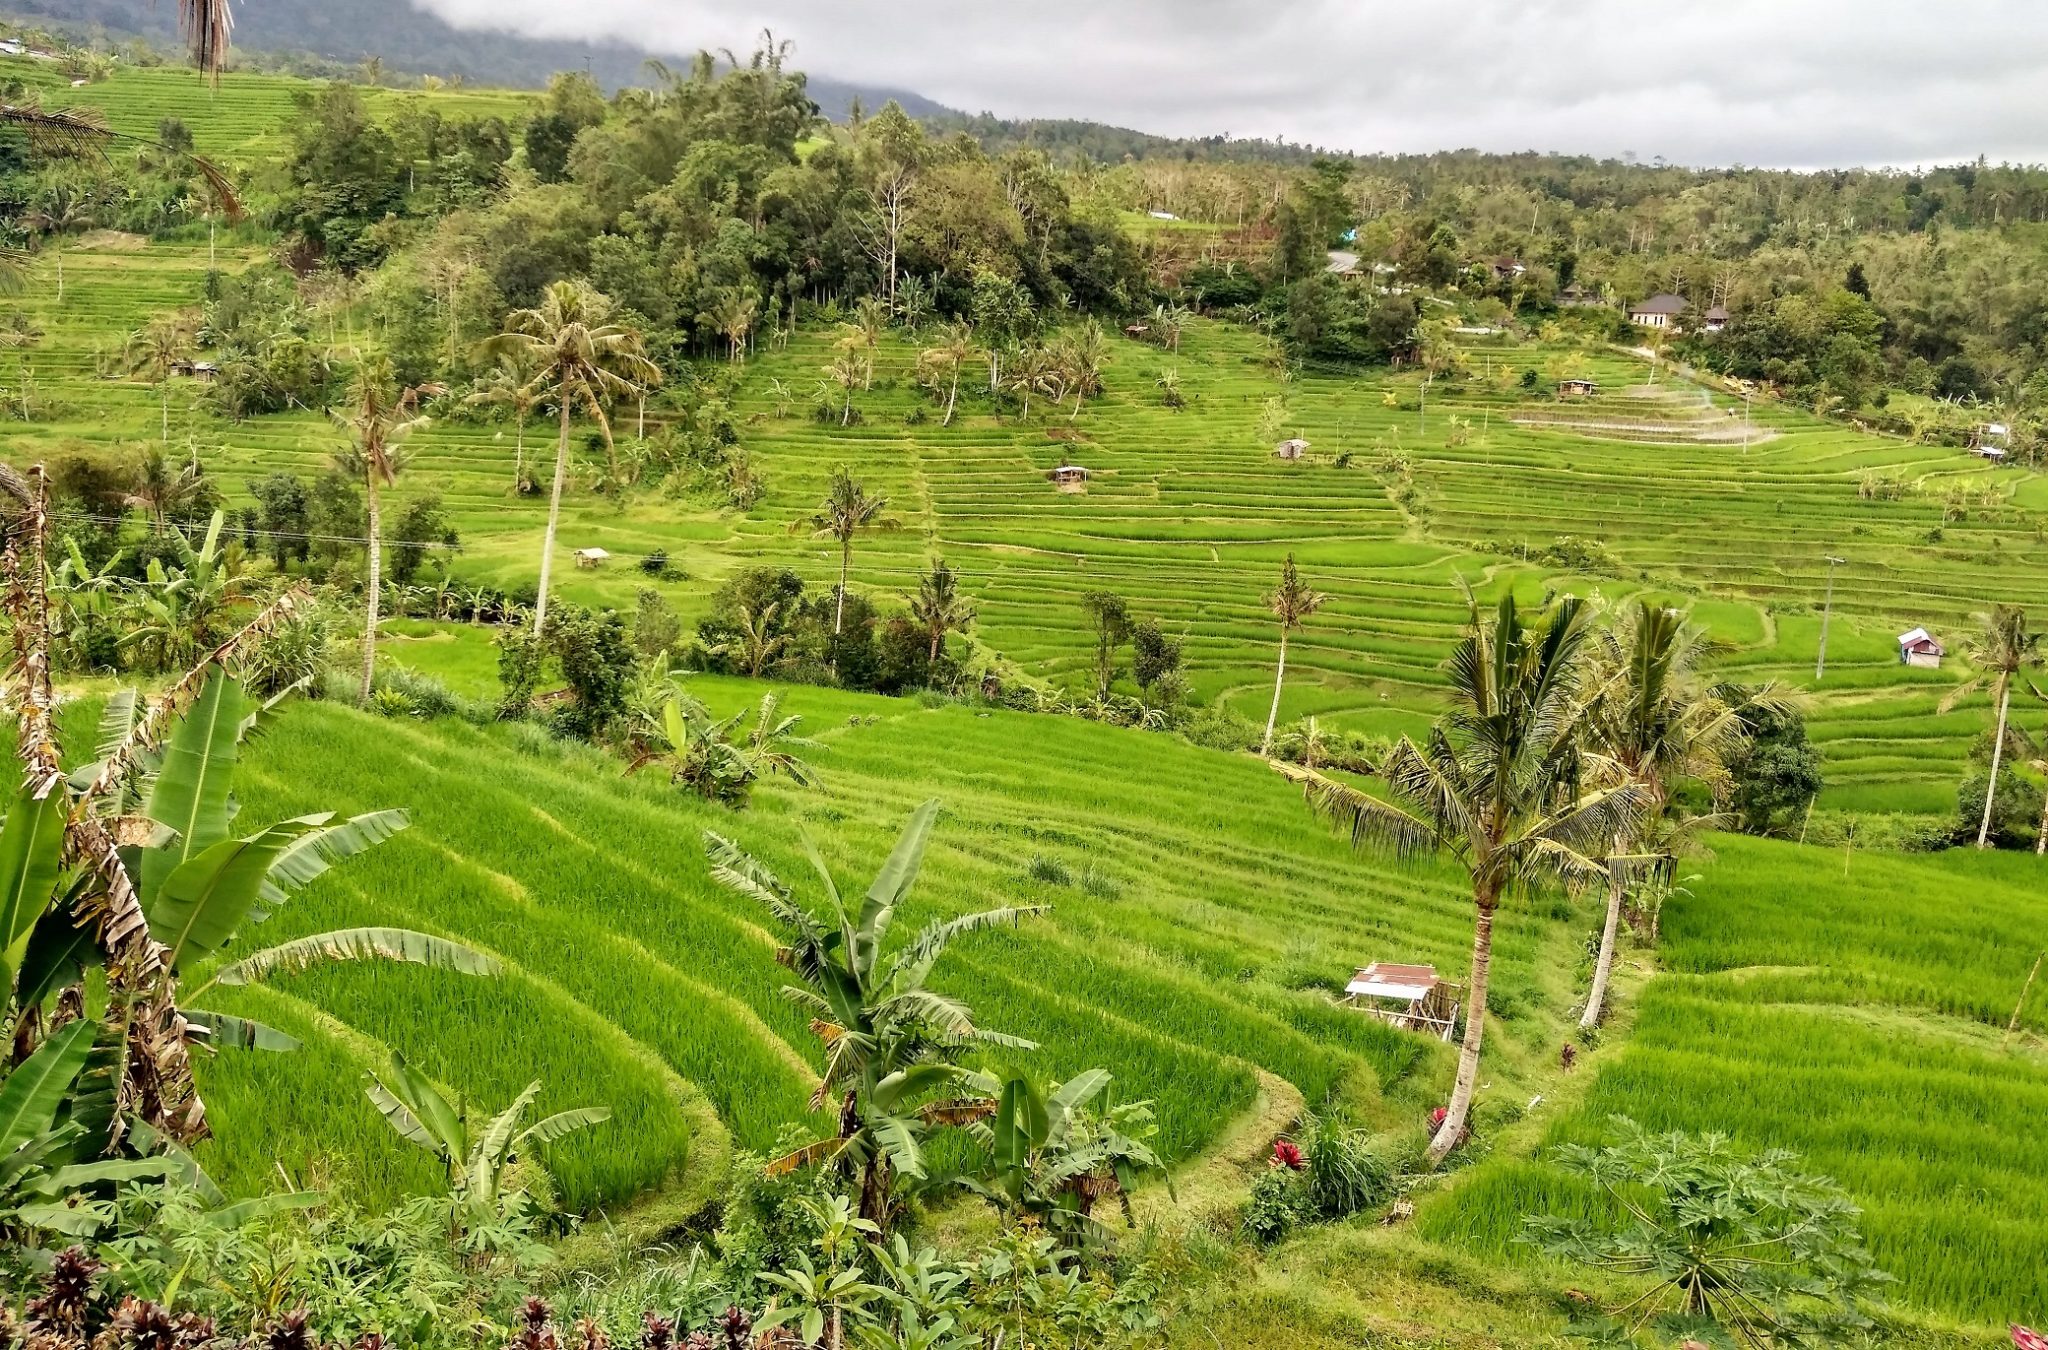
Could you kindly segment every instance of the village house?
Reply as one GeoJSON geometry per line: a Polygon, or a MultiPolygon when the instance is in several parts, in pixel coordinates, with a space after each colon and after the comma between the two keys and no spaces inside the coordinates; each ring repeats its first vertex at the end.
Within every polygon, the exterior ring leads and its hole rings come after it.
{"type": "Polygon", "coordinates": [[[1916,627],[1898,637],[1900,663],[1917,668],[1938,669],[1946,650],[1924,627],[1916,627]]]}
{"type": "Polygon", "coordinates": [[[1494,258],[1488,265],[1496,280],[1507,280],[1523,275],[1527,270],[1525,265],[1518,259],[1508,256],[1494,258]]]}
{"type": "Polygon", "coordinates": [[[1715,305],[1704,313],[1702,327],[1705,332],[1719,332],[1725,328],[1730,317],[1729,311],[1723,306],[1715,305]]]}
{"type": "Polygon", "coordinates": [[[1561,398],[1575,398],[1590,397],[1597,393],[1598,386],[1595,381],[1583,378],[1568,378],[1558,382],[1556,389],[1557,396],[1561,398]]]}
{"type": "Polygon", "coordinates": [[[1677,328],[1679,318],[1689,307],[1684,298],[1668,293],[1659,293],[1630,306],[1629,317],[1633,323],[1650,328],[1677,328]]]}

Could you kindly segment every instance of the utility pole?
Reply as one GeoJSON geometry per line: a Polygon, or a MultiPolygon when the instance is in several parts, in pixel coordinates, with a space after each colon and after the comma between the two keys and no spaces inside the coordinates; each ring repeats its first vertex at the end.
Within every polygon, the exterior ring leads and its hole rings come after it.
{"type": "Polygon", "coordinates": [[[1744,404],[1743,452],[1745,456],[1749,453],[1751,438],[1751,403],[1752,393],[1750,389],[1744,388],[1744,404]]]}
{"type": "Polygon", "coordinates": [[[1818,652],[1815,673],[1816,684],[1822,679],[1824,673],[1828,630],[1831,611],[1834,568],[1848,560],[1827,554],[1825,559],[1828,565],[1826,595],[1820,632],[1818,652]]]}

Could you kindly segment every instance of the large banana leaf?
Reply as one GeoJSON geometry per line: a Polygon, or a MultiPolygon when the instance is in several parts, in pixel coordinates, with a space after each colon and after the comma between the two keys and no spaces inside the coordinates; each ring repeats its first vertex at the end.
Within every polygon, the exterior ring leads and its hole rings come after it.
{"type": "MultiPolygon", "coordinates": [[[[401,1054],[393,1052],[391,1068],[396,1090],[386,1089],[429,1133],[431,1142],[427,1146],[441,1152],[452,1163],[461,1164],[467,1140],[467,1129],[461,1112],[446,1098],[429,1078],[411,1065],[401,1054]]],[[[385,1086],[373,1078],[378,1087],[385,1086]]]]}
{"type": "Polygon", "coordinates": [[[388,839],[409,825],[409,816],[404,810],[392,809],[361,814],[295,840],[272,864],[260,894],[264,904],[273,907],[338,863],[388,839]]]}
{"type": "Polygon", "coordinates": [[[71,1157],[79,1163],[104,1155],[113,1138],[121,1091],[127,1075],[129,1019],[125,1014],[126,1005],[119,1005],[97,1024],[83,1069],[74,1081],[65,1115],[78,1130],[71,1157]]]}
{"type": "Polygon", "coordinates": [[[7,1156],[50,1129],[72,1085],[83,1068],[91,1048],[93,1024],[75,1020],[49,1037],[29,1058],[9,1072],[0,1087],[0,1159],[7,1156]]]}
{"type": "Polygon", "coordinates": [[[514,1138],[513,1150],[548,1144],[576,1130],[608,1121],[611,1117],[610,1108],[596,1107],[575,1109],[556,1113],[539,1121],[514,1138]]]}
{"type": "Polygon", "coordinates": [[[366,927],[315,934],[259,951],[221,968],[211,982],[235,986],[259,983],[280,972],[295,972],[328,962],[382,960],[448,969],[475,975],[493,975],[500,969],[496,959],[458,942],[407,929],[366,927]]]}
{"type": "Polygon", "coordinates": [[[238,753],[238,740],[248,701],[238,682],[215,670],[172,733],[145,808],[146,816],[175,831],[178,837],[165,846],[143,852],[141,895],[146,906],[169,875],[185,862],[226,839],[231,818],[230,790],[238,753]]]}
{"type": "Polygon", "coordinates": [[[12,1217],[24,1226],[52,1231],[64,1236],[76,1238],[91,1238],[114,1220],[115,1210],[111,1203],[102,1200],[77,1204],[62,1202],[22,1205],[11,1210],[12,1217]]]}
{"type": "Polygon", "coordinates": [[[25,787],[9,809],[4,826],[0,826],[0,1010],[4,1008],[36,924],[50,907],[57,889],[65,827],[66,795],[56,790],[39,800],[25,787]]]}
{"type": "Polygon", "coordinates": [[[470,1153],[470,1169],[473,1177],[484,1178],[498,1166],[510,1151],[519,1118],[540,1092],[542,1084],[537,1080],[529,1084],[515,1100],[488,1123],[470,1153]]]}
{"type": "Polygon", "coordinates": [[[48,909],[32,931],[17,970],[15,993],[18,1007],[25,1009],[41,1005],[58,990],[79,980],[87,964],[98,964],[103,955],[90,927],[81,927],[72,916],[69,902],[48,909]]]}
{"type": "Polygon", "coordinates": [[[443,1151],[442,1145],[404,1101],[403,1101],[372,1074],[365,1092],[392,1128],[409,1142],[440,1155],[443,1151]]]}
{"type": "MultiPolygon", "coordinates": [[[[154,895],[144,893],[144,910],[152,938],[167,948],[167,963],[176,971],[188,956],[224,947],[255,909],[265,877],[280,854],[295,840],[322,827],[330,817],[319,815],[278,822],[247,838],[220,840],[188,858],[163,877],[154,895]]],[[[148,851],[144,860],[170,850],[177,845],[148,851]]]]}
{"type": "Polygon", "coordinates": [[[288,1052],[299,1049],[301,1044],[296,1038],[258,1021],[223,1013],[187,1008],[182,1012],[190,1025],[204,1035],[208,1044],[217,1048],[222,1047],[288,1052]]]}
{"type": "Polygon", "coordinates": [[[1012,1077],[1004,1084],[994,1124],[994,1154],[999,1166],[1020,1170],[1027,1165],[1031,1151],[1045,1140],[1051,1128],[1047,1105],[1035,1085],[1021,1075],[1012,1077]]]}

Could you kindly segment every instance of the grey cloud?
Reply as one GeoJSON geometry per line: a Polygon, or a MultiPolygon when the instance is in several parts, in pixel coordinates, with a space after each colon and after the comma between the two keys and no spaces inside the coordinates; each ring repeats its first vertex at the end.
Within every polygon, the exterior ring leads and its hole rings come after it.
{"type": "Polygon", "coordinates": [[[1165,134],[1266,136],[1362,151],[1419,151],[1465,147],[1661,156],[1677,162],[1788,165],[1916,164],[1978,156],[2036,163],[2048,155],[2048,9],[2031,0],[1650,0],[1115,0],[1038,0],[992,5],[972,0],[837,0],[413,0],[454,23],[548,36],[619,37],[661,52],[749,46],[762,27],[795,41],[797,64],[844,79],[910,88],[952,106],[1013,116],[1090,118],[1165,134]]]}

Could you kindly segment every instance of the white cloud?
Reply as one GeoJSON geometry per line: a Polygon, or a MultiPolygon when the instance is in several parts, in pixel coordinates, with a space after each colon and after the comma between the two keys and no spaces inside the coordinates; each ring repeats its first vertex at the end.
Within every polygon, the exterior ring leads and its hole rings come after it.
{"type": "Polygon", "coordinates": [[[1466,147],[1660,156],[1679,162],[1806,166],[1927,163],[1977,156],[2030,162],[2048,157],[2048,8],[2023,0],[1470,0],[1452,6],[1405,0],[1043,0],[993,5],[977,0],[575,0],[412,0],[455,24],[561,37],[619,38],[659,51],[749,47],[762,27],[795,41],[798,66],[861,83],[906,87],[959,108],[1016,116],[1088,118],[1165,134],[1266,136],[1361,151],[1420,151],[1466,147]]]}

